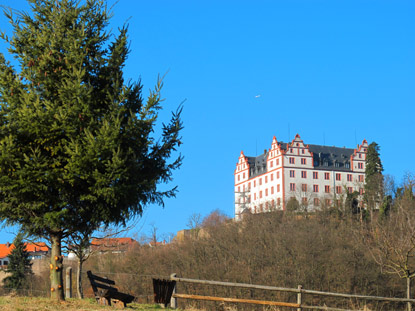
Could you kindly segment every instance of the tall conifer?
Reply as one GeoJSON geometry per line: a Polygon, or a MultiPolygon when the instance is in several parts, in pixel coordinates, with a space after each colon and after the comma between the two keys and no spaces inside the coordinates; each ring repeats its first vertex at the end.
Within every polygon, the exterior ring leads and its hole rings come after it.
{"type": "Polygon", "coordinates": [[[383,199],[383,168],[379,153],[380,147],[376,142],[372,142],[368,147],[366,155],[365,181],[365,200],[369,210],[371,211],[376,208],[378,208],[380,203],[383,199]]]}
{"type": "Polygon", "coordinates": [[[146,101],[142,99],[140,82],[125,83],[123,76],[123,68],[129,52],[128,45],[127,26],[121,28],[116,36],[106,31],[110,17],[104,1],[94,0],[29,0],[32,13],[5,10],[6,15],[13,27],[13,35],[9,38],[4,32],[1,36],[9,46],[9,52],[19,62],[16,69],[0,53],[0,218],[11,224],[20,224],[27,233],[49,239],[51,246],[51,297],[64,300],[63,292],[61,243],[64,238],[75,232],[85,232],[103,225],[124,225],[130,218],[141,214],[144,206],[150,203],[163,204],[163,198],[175,196],[175,188],[163,192],[158,190],[158,184],[170,181],[173,171],[181,165],[181,157],[169,160],[179,144],[181,127],[180,110],[173,114],[171,120],[163,125],[160,139],[153,136],[161,104],[162,81],[158,82],[146,101]]]}

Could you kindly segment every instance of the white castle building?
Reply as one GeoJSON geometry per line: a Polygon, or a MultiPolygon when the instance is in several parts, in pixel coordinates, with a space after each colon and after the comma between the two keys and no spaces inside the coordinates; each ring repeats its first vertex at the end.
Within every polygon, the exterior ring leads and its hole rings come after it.
{"type": "Polygon", "coordinates": [[[277,209],[284,210],[289,199],[293,197],[297,199],[300,204],[310,210],[322,206],[330,206],[345,199],[347,193],[358,192],[363,195],[365,171],[365,162],[368,145],[365,139],[356,149],[315,145],[305,145],[298,133],[291,143],[278,142],[273,136],[271,148],[263,154],[255,157],[246,156],[241,152],[235,169],[235,218],[239,219],[244,212],[259,213],[277,209]]]}

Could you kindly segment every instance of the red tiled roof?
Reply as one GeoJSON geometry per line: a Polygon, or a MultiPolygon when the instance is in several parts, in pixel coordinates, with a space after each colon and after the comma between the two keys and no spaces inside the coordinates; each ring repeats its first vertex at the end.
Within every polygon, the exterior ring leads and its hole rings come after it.
{"type": "MultiPolygon", "coordinates": [[[[37,244],[29,243],[25,243],[26,247],[26,250],[29,252],[39,252],[41,251],[46,252],[50,249],[46,246],[46,244],[42,242],[43,243],[35,243],[37,244]]],[[[5,243],[7,244],[0,244],[0,258],[4,258],[8,256],[14,248],[14,245],[9,243],[5,243]]]]}
{"type": "Polygon", "coordinates": [[[102,239],[93,239],[91,243],[91,248],[94,250],[102,250],[119,249],[121,248],[125,250],[129,248],[137,243],[134,239],[130,238],[104,238],[102,239]]]}

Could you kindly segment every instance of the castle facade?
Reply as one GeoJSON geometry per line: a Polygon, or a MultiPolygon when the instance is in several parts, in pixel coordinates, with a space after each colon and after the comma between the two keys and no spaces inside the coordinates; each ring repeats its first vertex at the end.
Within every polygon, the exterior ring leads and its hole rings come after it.
{"type": "Polygon", "coordinates": [[[287,202],[294,197],[302,208],[310,210],[324,206],[330,206],[344,200],[347,194],[356,191],[362,196],[364,186],[366,154],[368,146],[366,139],[355,149],[340,147],[305,144],[298,134],[290,143],[279,142],[273,137],[271,148],[263,154],[255,157],[245,156],[242,151],[239,157],[234,174],[235,180],[235,218],[240,219],[244,213],[260,213],[275,210],[286,210],[287,202]]]}

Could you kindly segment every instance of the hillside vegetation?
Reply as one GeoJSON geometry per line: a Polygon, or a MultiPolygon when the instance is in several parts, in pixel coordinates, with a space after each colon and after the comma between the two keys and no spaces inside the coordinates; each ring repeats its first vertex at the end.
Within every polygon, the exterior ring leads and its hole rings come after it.
{"type": "MultiPolygon", "coordinates": [[[[201,228],[192,229],[193,234],[182,240],[156,247],[140,246],[121,256],[110,255],[93,257],[88,261],[88,268],[94,271],[106,272],[127,290],[142,297],[146,296],[151,297],[151,277],[167,278],[171,273],[177,273],[179,277],[268,285],[295,288],[300,284],[306,289],[344,293],[406,298],[406,271],[400,274],[390,268],[394,265],[405,267],[412,274],[415,267],[413,246],[415,234],[415,198],[410,185],[401,189],[386,212],[373,211],[361,213],[345,205],[327,208],[311,213],[272,212],[254,215],[247,215],[242,221],[236,222],[226,219],[220,215],[211,215],[201,228]],[[393,257],[393,253],[403,254],[397,258],[393,257]]],[[[262,291],[243,290],[204,286],[192,286],[179,283],[178,292],[228,297],[237,297],[295,302],[296,294],[273,294],[262,291]]],[[[308,296],[305,302],[350,308],[364,307],[364,302],[345,300],[333,300],[308,296]]],[[[371,309],[394,310],[404,309],[405,305],[368,302],[371,309]]],[[[212,304],[191,302],[194,307],[212,309],[212,304]]],[[[237,306],[242,310],[255,310],[254,306],[237,306]]],[[[180,306],[185,306],[184,300],[179,300],[180,306]]]]}

